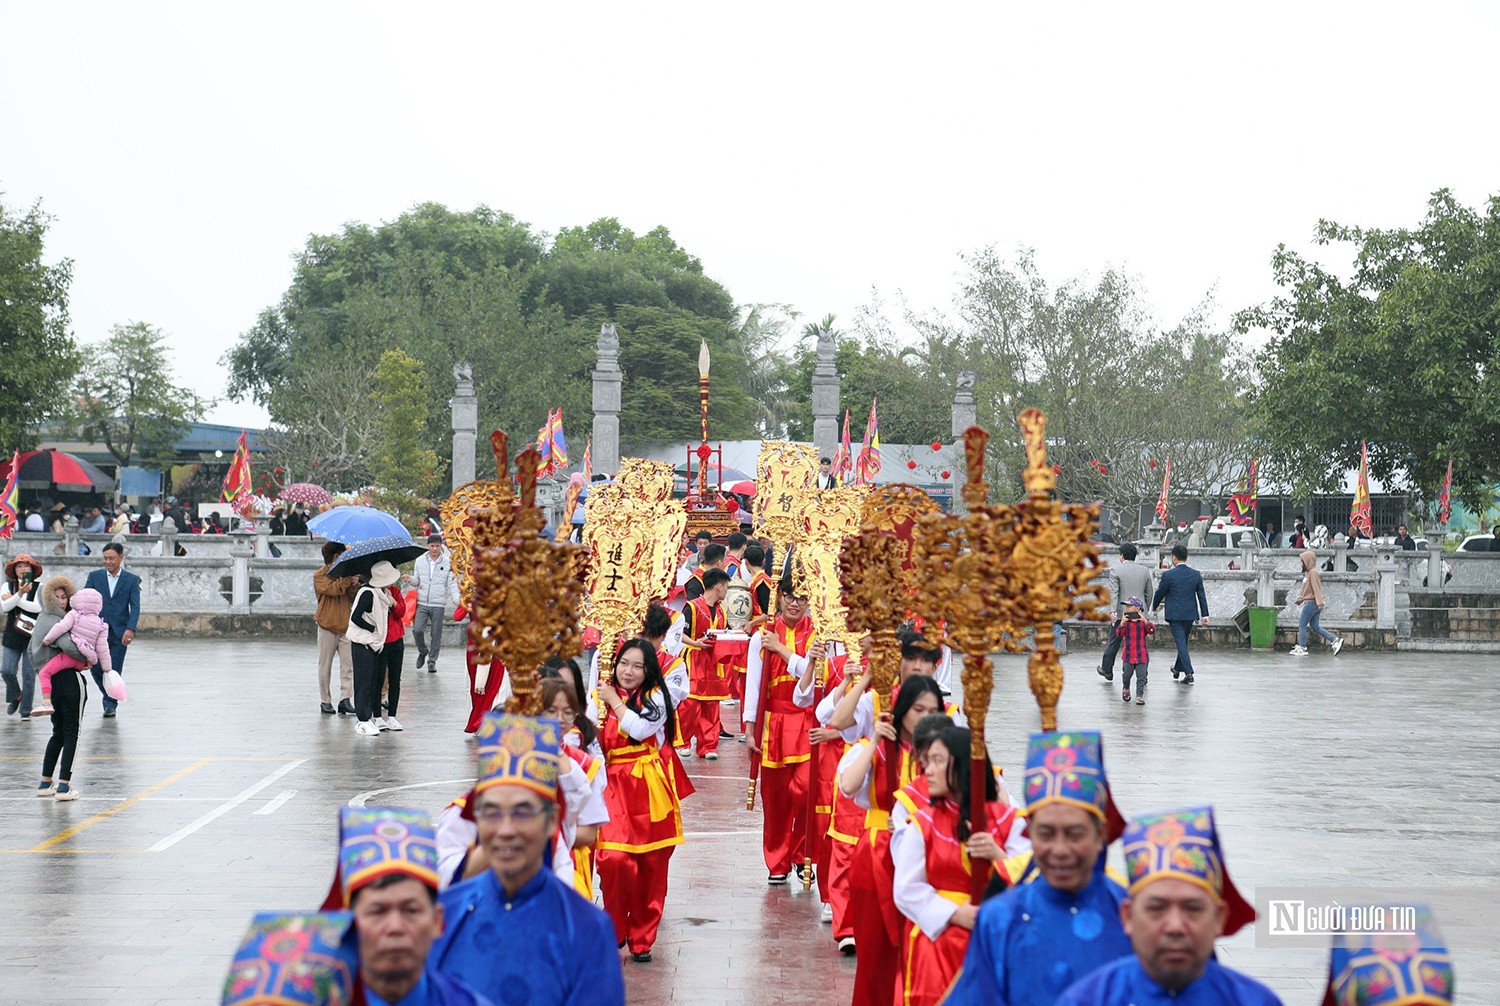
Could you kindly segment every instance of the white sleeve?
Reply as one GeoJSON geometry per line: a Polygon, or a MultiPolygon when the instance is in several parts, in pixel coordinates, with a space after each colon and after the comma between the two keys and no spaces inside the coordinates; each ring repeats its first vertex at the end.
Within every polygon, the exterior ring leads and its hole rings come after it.
{"type": "Polygon", "coordinates": [[[580,765],[570,757],[563,755],[562,760],[567,764],[567,770],[560,775],[558,787],[565,801],[566,810],[564,820],[567,825],[576,825],[580,813],[592,792],[590,781],[580,765]]]}
{"type": "Polygon", "coordinates": [[[0,610],[9,611],[16,607],[20,599],[19,593],[10,593],[8,586],[0,586],[0,590],[6,591],[3,595],[0,595],[0,610]]]}
{"type": "Polygon", "coordinates": [[[757,630],[751,639],[747,653],[747,665],[744,695],[742,702],[741,721],[752,728],[757,721],[758,706],[763,668],[763,634],[757,630]]]}
{"type": "Polygon", "coordinates": [[[920,828],[910,820],[903,805],[898,803],[892,812],[891,821],[893,832],[890,847],[894,870],[893,894],[896,907],[930,939],[935,940],[948,926],[958,906],[944,898],[927,882],[925,866],[925,843],[920,828]]]}
{"type": "Polygon", "coordinates": [[[664,647],[668,653],[675,657],[681,655],[684,648],[683,634],[686,623],[686,619],[682,617],[677,617],[672,619],[670,626],[663,642],[664,647]]]}
{"type": "Polygon", "coordinates": [[[815,715],[820,725],[825,727],[830,723],[838,703],[842,699],[844,692],[841,688],[826,693],[816,706],[815,715]]]}
{"type": "Polygon", "coordinates": [[[557,840],[554,844],[551,867],[554,874],[571,889],[575,878],[576,866],[572,852],[573,840],[576,834],[576,823],[564,822],[561,826],[557,840]]]}
{"type": "MultiPolygon", "coordinates": [[[[656,713],[649,717],[635,712],[624,706],[618,715],[621,730],[637,742],[642,742],[663,730],[665,722],[665,706],[658,701],[656,713]]],[[[655,695],[660,699],[660,693],[656,691],[655,695]]]]}
{"type": "Polygon", "coordinates": [[[1018,816],[1013,822],[1010,831],[1002,848],[1003,854],[1007,859],[1032,850],[1032,844],[1026,834],[1023,819],[1018,816]]]}
{"type": "Polygon", "coordinates": [[[679,707],[690,692],[690,679],[686,661],[682,661],[664,678],[674,709],[679,707]]]}
{"type": "Polygon", "coordinates": [[[440,885],[444,890],[456,880],[455,874],[463,863],[477,836],[477,826],[461,817],[462,811],[457,805],[449,804],[439,815],[436,828],[436,839],[438,858],[438,870],[440,885]]]}
{"type": "Polygon", "coordinates": [[[602,765],[591,784],[591,791],[579,814],[578,825],[602,825],[610,820],[604,795],[608,782],[608,772],[602,765]]]}
{"type": "Polygon", "coordinates": [[[854,723],[841,732],[842,739],[847,743],[851,744],[863,738],[872,738],[874,734],[874,725],[873,696],[867,691],[859,697],[854,714],[854,723]]]}
{"type": "Polygon", "coordinates": [[[22,611],[35,615],[40,613],[42,608],[39,593],[35,599],[27,599],[24,594],[17,594],[17,604],[22,611]]]}
{"type": "Polygon", "coordinates": [[[953,692],[953,667],[956,655],[950,647],[944,644],[941,648],[941,656],[934,670],[934,678],[944,693],[950,695],[955,702],[961,701],[962,696],[953,692]]]}
{"type": "MultiPolygon", "coordinates": [[[[869,811],[869,788],[870,770],[867,770],[866,774],[853,795],[848,797],[854,801],[856,805],[865,810],[869,811]]],[[[837,769],[836,778],[841,781],[846,768],[861,749],[860,745],[856,744],[848,748],[840,760],[837,769]]],[[[873,760],[870,767],[872,771],[874,764],[873,760]]],[[[842,785],[840,781],[840,790],[842,793],[842,785]]]]}

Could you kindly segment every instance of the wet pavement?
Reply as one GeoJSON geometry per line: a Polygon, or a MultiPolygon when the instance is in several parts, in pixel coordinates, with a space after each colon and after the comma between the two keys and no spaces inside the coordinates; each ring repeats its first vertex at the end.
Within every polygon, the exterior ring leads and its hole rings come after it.
{"type": "MultiPolygon", "coordinates": [[[[313,642],[142,640],[132,648],[126,670],[132,693],[116,721],[102,720],[94,693],[73,777],[83,799],[69,805],[31,796],[50,724],[7,717],[0,725],[0,898],[6,922],[0,946],[0,1002],[206,1003],[216,1001],[229,958],[253,910],[316,907],[332,879],[336,808],[354,799],[441,809],[472,777],[473,747],[460,731],[468,701],[457,659],[433,676],[407,667],[400,715],[405,733],[357,738],[351,718],[318,714],[313,642]]],[[[1268,655],[1210,650],[1196,657],[1197,685],[1175,686],[1159,653],[1146,707],[1128,706],[1094,674],[1092,654],[1072,654],[1059,719],[1064,728],[1101,728],[1118,801],[1126,814],[1214,802],[1232,873],[1247,895],[1261,885],[1495,887],[1500,814],[1494,753],[1500,709],[1493,656],[1433,654],[1268,655]]],[[[848,1002],[854,963],[837,955],[813,897],[793,888],[768,888],[759,850],[759,812],[744,811],[747,747],[726,741],[718,763],[692,762],[698,793],[684,806],[688,840],[674,856],[665,920],[652,964],[624,964],[631,1004],[848,1002]]],[[[1290,1005],[1320,1002],[1327,952],[1258,947],[1248,931],[1222,944],[1222,959],[1268,982],[1290,1005]]],[[[1036,716],[1020,658],[1003,658],[989,722],[992,752],[1014,782],[1036,716]]],[[[1486,934],[1469,934],[1456,954],[1460,1002],[1500,1004],[1500,951],[1486,934]]]]}

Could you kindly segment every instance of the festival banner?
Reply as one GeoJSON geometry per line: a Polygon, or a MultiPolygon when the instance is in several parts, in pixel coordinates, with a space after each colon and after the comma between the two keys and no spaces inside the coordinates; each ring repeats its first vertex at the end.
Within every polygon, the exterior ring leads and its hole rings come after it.
{"type": "Polygon", "coordinates": [[[862,447],[855,465],[855,484],[873,484],[875,477],[881,470],[881,455],[877,413],[876,408],[878,402],[873,398],[862,447]]]}
{"type": "Polygon", "coordinates": [[[846,406],[846,414],[843,426],[841,441],[832,460],[832,473],[840,486],[848,483],[848,476],[853,468],[853,460],[850,433],[851,420],[850,411],[846,406]]]}
{"type": "Polygon", "coordinates": [[[1439,519],[1441,524],[1447,526],[1451,515],[1451,492],[1453,465],[1451,456],[1448,462],[1442,490],[1439,497],[1439,519]]]}
{"type": "Polygon", "coordinates": [[[591,435],[586,437],[586,442],[581,465],[581,470],[585,483],[589,482],[592,478],[591,441],[591,435]]]}
{"type": "Polygon", "coordinates": [[[15,532],[18,522],[18,503],[19,487],[18,483],[19,453],[17,449],[11,460],[4,490],[0,494],[0,540],[10,539],[15,532]]]}
{"type": "Polygon", "coordinates": [[[1368,459],[1367,442],[1361,441],[1361,458],[1355,493],[1351,508],[1351,527],[1359,529],[1368,536],[1373,537],[1373,527],[1368,479],[1368,459]]]}
{"type": "Polygon", "coordinates": [[[1236,491],[1229,501],[1228,511],[1234,525],[1253,525],[1255,521],[1255,511],[1258,505],[1258,464],[1255,459],[1251,459],[1245,472],[1238,482],[1236,491]]]}
{"type": "Polygon", "coordinates": [[[1169,515],[1169,498],[1171,467],[1171,460],[1168,456],[1165,461],[1165,467],[1163,481],[1159,496],[1155,508],[1155,513],[1158,523],[1165,525],[1168,521],[1169,515]]]}
{"type": "Polygon", "coordinates": [[[235,512],[244,516],[253,496],[251,464],[251,459],[245,432],[242,428],[232,460],[222,483],[221,502],[228,503],[235,512]]]}

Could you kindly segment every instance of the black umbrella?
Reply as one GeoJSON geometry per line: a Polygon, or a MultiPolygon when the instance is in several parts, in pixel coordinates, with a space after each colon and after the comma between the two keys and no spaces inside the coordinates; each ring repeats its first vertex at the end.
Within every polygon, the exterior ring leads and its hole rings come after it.
{"type": "Polygon", "coordinates": [[[359,542],[351,546],[339,556],[329,571],[329,576],[338,577],[358,575],[368,577],[374,564],[381,561],[389,562],[394,566],[413,560],[425,552],[426,547],[413,543],[409,536],[404,539],[394,535],[385,535],[359,542]]]}

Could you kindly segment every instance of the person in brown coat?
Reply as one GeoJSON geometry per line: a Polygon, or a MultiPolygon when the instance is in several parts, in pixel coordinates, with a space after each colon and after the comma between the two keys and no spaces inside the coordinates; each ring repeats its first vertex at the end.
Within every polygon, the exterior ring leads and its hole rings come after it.
{"type": "Polygon", "coordinates": [[[332,578],[328,570],[345,549],[344,545],[326,541],[322,547],[323,566],[313,574],[313,583],[317,601],[315,620],[317,625],[319,682],[321,695],[321,713],[326,714],[353,714],[353,666],[350,642],[345,634],[348,627],[353,596],[359,589],[358,577],[332,578]],[[332,703],[331,686],[332,663],[335,649],[338,653],[340,669],[340,700],[336,711],[332,703]]]}

